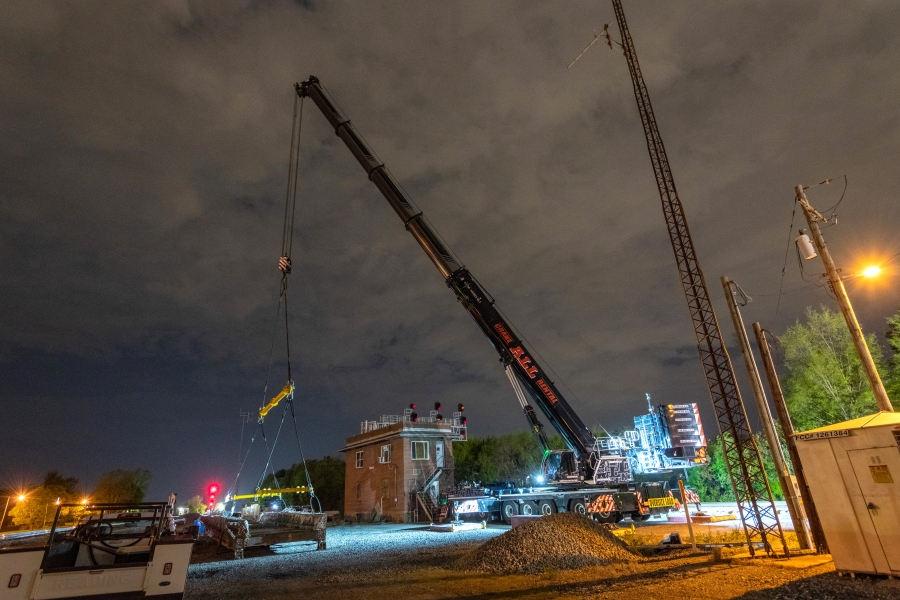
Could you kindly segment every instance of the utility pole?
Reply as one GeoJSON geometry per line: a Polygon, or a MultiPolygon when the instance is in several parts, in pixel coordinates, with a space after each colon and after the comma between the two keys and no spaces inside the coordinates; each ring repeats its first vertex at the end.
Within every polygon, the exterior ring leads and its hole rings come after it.
{"type": "MultiPolygon", "coordinates": [[[[828,553],[828,547],[815,504],[810,493],[797,449],[794,434],[794,430],[764,331],[758,322],[754,322],[752,325],[770,388],[773,396],[773,400],[794,470],[804,509],[809,521],[809,530],[807,535],[811,534],[817,553],[828,553]]],[[[796,530],[800,540],[800,530],[796,530]]]]}
{"type": "Polygon", "coordinates": [[[809,204],[802,186],[795,186],[796,198],[802,207],[811,232],[814,245],[825,266],[830,285],[839,304],[842,313],[846,322],[858,354],[880,410],[890,412],[894,411],[865,341],[863,333],[854,313],[839,273],[826,247],[825,241],[818,226],[819,221],[827,220],[809,204]]]}
{"type": "Polygon", "coordinates": [[[726,276],[722,276],[721,281],[731,316],[740,345],[743,359],[750,378],[765,435],[768,442],[780,484],[786,500],[790,515],[801,549],[811,549],[812,545],[805,523],[801,505],[794,488],[790,473],[784,458],[781,445],[768,404],[743,321],[735,299],[737,285],[726,276]]]}
{"type": "Polygon", "coordinates": [[[3,523],[5,520],[6,515],[11,497],[12,496],[7,496],[7,499],[5,507],[3,512],[3,516],[1,517],[0,518],[0,530],[2,530],[3,523]]]}

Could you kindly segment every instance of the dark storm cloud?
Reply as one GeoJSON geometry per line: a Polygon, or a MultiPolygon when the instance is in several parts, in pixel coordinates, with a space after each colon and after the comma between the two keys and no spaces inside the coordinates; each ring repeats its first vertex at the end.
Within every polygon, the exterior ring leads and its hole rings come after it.
{"type": "MultiPolygon", "coordinates": [[[[239,433],[238,413],[260,405],[275,305],[278,257],[294,82],[316,73],[432,222],[571,391],[573,404],[587,423],[625,426],[649,391],[657,401],[699,401],[714,428],[624,60],[598,43],[569,71],[565,66],[614,14],[606,3],[109,2],[105,3],[8,3],[0,7],[2,92],[0,96],[0,279],[0,337],[6,473],[60,469],[89,480],[110,467],[145,465],[156,473],[155,491],[199,492],[199,478],[233,476],[239,433]]],[[[838,227],[826,232],[835,257],[848,267],[868,254],[900,252],[894,172],[898,147],[898,7],[893,3],[626,3],[625,8],[694,239],[727,340],[732,340],[718,277],[727,273],[757,298],[744,315],[778,331],[801,315],[805,305],[830,302],[818,289],[784,296],[773,322],[794,187],[847,173],[850,183],[838,227]]],[[[466,401],[474,435],[521,429],[522,421],[491,349],[311,102],[303,126],[301,185],[290,292],[293,361],[305,445],[312,456],[335,452],[362,420],[400,411],[408,402],[466,401]]],[[[859,289],[857,307],[868,331],[880,331],[899,298],[896,277],[875,290],[859,289]]],[[[842,191],[837,185],[810,189],[810,200],[825,209],[842,191]]],[[[804,286],[791,262],[784,289],[804,286]]],[[[269,389],[283,385],[283,362],[277,362],[269,389]]],[[[283,464],[297,459],[288,448],[278,458],[283,464]]]]}

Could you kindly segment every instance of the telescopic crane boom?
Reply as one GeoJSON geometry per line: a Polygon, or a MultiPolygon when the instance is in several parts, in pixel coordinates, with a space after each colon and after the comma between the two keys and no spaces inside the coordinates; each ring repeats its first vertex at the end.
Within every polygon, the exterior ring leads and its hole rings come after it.
{"type": "MultiPolygon", "coordinates": [[[[444,244],[420,211],[406,195],[382,162],[368,146],[350,121],[331,99],[315,76],[295,85],[298,96],[311,98],[364,169],[370,180],[374,183],[441,274],[462,305],[469,313],[499,354],[504,365],[561,436],[566,444],[574,453],[578,463],[579,478],[601,481],[604,473],[615,473],[614,480],[631,479],[627,459],[619,456],[600,456],[596,438],[575,412],[519,337],[494,305],[494,300],[444,244]]],[[[531,427],[539,437],[547,455],[546,440],[532,406],[526,403],[523,408],[531,427]]]]}

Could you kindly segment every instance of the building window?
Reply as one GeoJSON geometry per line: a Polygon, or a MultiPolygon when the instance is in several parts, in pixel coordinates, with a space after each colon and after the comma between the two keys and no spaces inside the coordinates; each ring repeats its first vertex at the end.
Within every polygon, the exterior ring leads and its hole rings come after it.
{"type": "Polygon", "coordinates": [[[382,445],[380,454],[379,459],[379,463],[391,463],[391,445],[382,445]]]}
{"type": "Polygon", "coordinates": [[[412,460],[425,460],[429,459],[429,445],[427,441],[412,441],[412,460]]]}
{"type": "Polygon", "coordinates": [[[356,454],[356,462],[355,464],[356,468],[362,468],[363,466],[363,451],[357,451],[356,454]]]}
{"type": "Polygon", "coordinates": [[[356,483],[356,490],[355,488],[356,494],[356,499],[358,502],[361,498],[361,487],[360,483],[356,483]]]}

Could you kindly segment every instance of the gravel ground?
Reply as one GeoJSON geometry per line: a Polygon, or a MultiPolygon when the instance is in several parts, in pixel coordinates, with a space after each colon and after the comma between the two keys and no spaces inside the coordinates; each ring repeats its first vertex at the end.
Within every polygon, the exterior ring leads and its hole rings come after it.
{"type": "Polygon", "coordinates": [[[462,553],[510,529],[504,526],[491,526],[487,528],[448,533],[432,532],[420,525],[330,526],[327,531],[327,550],[315,551],[315,542],[275,545],[269,550],[254,548],[245,550],[245,560],[226,560],[230,554],[216,554],[215,545],[203,538],[195,552],[188,576],[186,598],[266,598],[282,591],[284,579],[301,579],[307,584],[352,583],[394,578],[420,568],[432,566],[439,567],[459,558],[462,553]]]}
{"type": "MultiPolygon", "coordinates": [[[[832,562],[799,569],[790,562],[767,559],[730,559],[713,563],[709,555],[673,552],[660,556],[571,569],[546,568],[536,574],[501,574],[459,570],[454,563],[479,554],[479,546],[498,542],[509,527],[491,524],[487,529],[445,533],[432,532],[423,527],[411,525],[368,525],[328,527],[328,550],[316,552],[314,543],[287,544],[269,549],[247,549],[245,560],[235,561],[226,554],[216,555],[214,543],[198,544],[187,580],[185,600],[267,599],[312,598],[325,600],[430,598],[504,599],[527,600],[558,598],[641,600],[684,598],[707,600],[738,598],[750,600],[775,599],[900,599],[900,582],[882,579],[837,577],[832,562]]],[[[543,541],[537,540],[535,546],[517,546],[517,553],[538,554],[543,541]]],[[[516,533],[507,539],[525,539],[525,533],[516,533]]],[[[554,543],[565,538],[559,534],[554,543]]]]}

